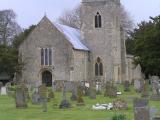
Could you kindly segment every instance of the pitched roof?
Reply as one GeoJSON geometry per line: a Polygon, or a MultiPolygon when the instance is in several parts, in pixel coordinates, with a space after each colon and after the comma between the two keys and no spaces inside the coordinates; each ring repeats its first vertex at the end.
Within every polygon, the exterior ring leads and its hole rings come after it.
{"type": "Polygon", "coordinates": [[[57,23],[53,23],[58,30],[63,34],[64,34],[67,40],[73,45],[74,49],[81,50],[89,51],[89,49],[80,41],[82,41],[81,38],[80,30],[74,28],[64,25],[57,23]]]}

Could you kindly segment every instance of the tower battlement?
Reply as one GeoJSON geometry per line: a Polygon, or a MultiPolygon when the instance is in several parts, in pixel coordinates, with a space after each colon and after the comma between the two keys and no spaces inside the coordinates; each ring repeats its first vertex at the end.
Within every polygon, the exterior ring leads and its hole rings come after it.
{"type": "Polygon", "coordinates": [[[83,3],[96,2],[114,2],[120,4],[120,0],[82,0],[82,4],[83,3]]]}

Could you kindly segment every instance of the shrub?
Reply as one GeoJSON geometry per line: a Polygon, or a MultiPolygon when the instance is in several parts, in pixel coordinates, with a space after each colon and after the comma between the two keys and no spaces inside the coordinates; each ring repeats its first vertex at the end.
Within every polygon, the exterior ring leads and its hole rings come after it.
{"type": "Polygon", "coordinates": [[[127,120],[125,115],[119,114],[121,115],[116,115],[112,117],[112,120],[127,120]]]}

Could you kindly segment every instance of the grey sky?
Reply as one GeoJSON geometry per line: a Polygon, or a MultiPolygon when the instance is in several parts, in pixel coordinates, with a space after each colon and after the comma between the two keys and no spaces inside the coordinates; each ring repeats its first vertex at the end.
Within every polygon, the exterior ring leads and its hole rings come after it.
{"type": "MultiPolygon", "coordinates": [[[[37,24],[44,15],[46,13],[49,18],[53,21],[54,21],[62,14],[64,10],[72,9],[76,6],[82,1],[80,0],[0,0],[0,10],[7,9],[13,9],[17,15],[17,20],[19,24],[23,27],[27,27],[31,25],[32,24],[37,24]]],[[[149,16],[156,16],[160,14],[160,0],[121,0],[122,2],[122,3],[129,12],[133,18],[135,23],[137,23],[143,20],[148,20],[149,16]]]]}

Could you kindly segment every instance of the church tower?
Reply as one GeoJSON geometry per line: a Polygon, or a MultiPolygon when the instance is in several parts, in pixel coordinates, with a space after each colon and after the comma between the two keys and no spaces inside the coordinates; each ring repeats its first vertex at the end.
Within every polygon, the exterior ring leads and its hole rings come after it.
{"type": "Polygon", "coordinates": [[[121,82],[122,78],[122,71],[121,73],[122,67],[122,52],[121,48],[122,48],[120,24],[120,0],[82,0],[81,19],[82,19],[81,34],[84,43],[90,50],[88,77],[89,80],[104,81],[114,80],[116,82],[121,82]]]}

